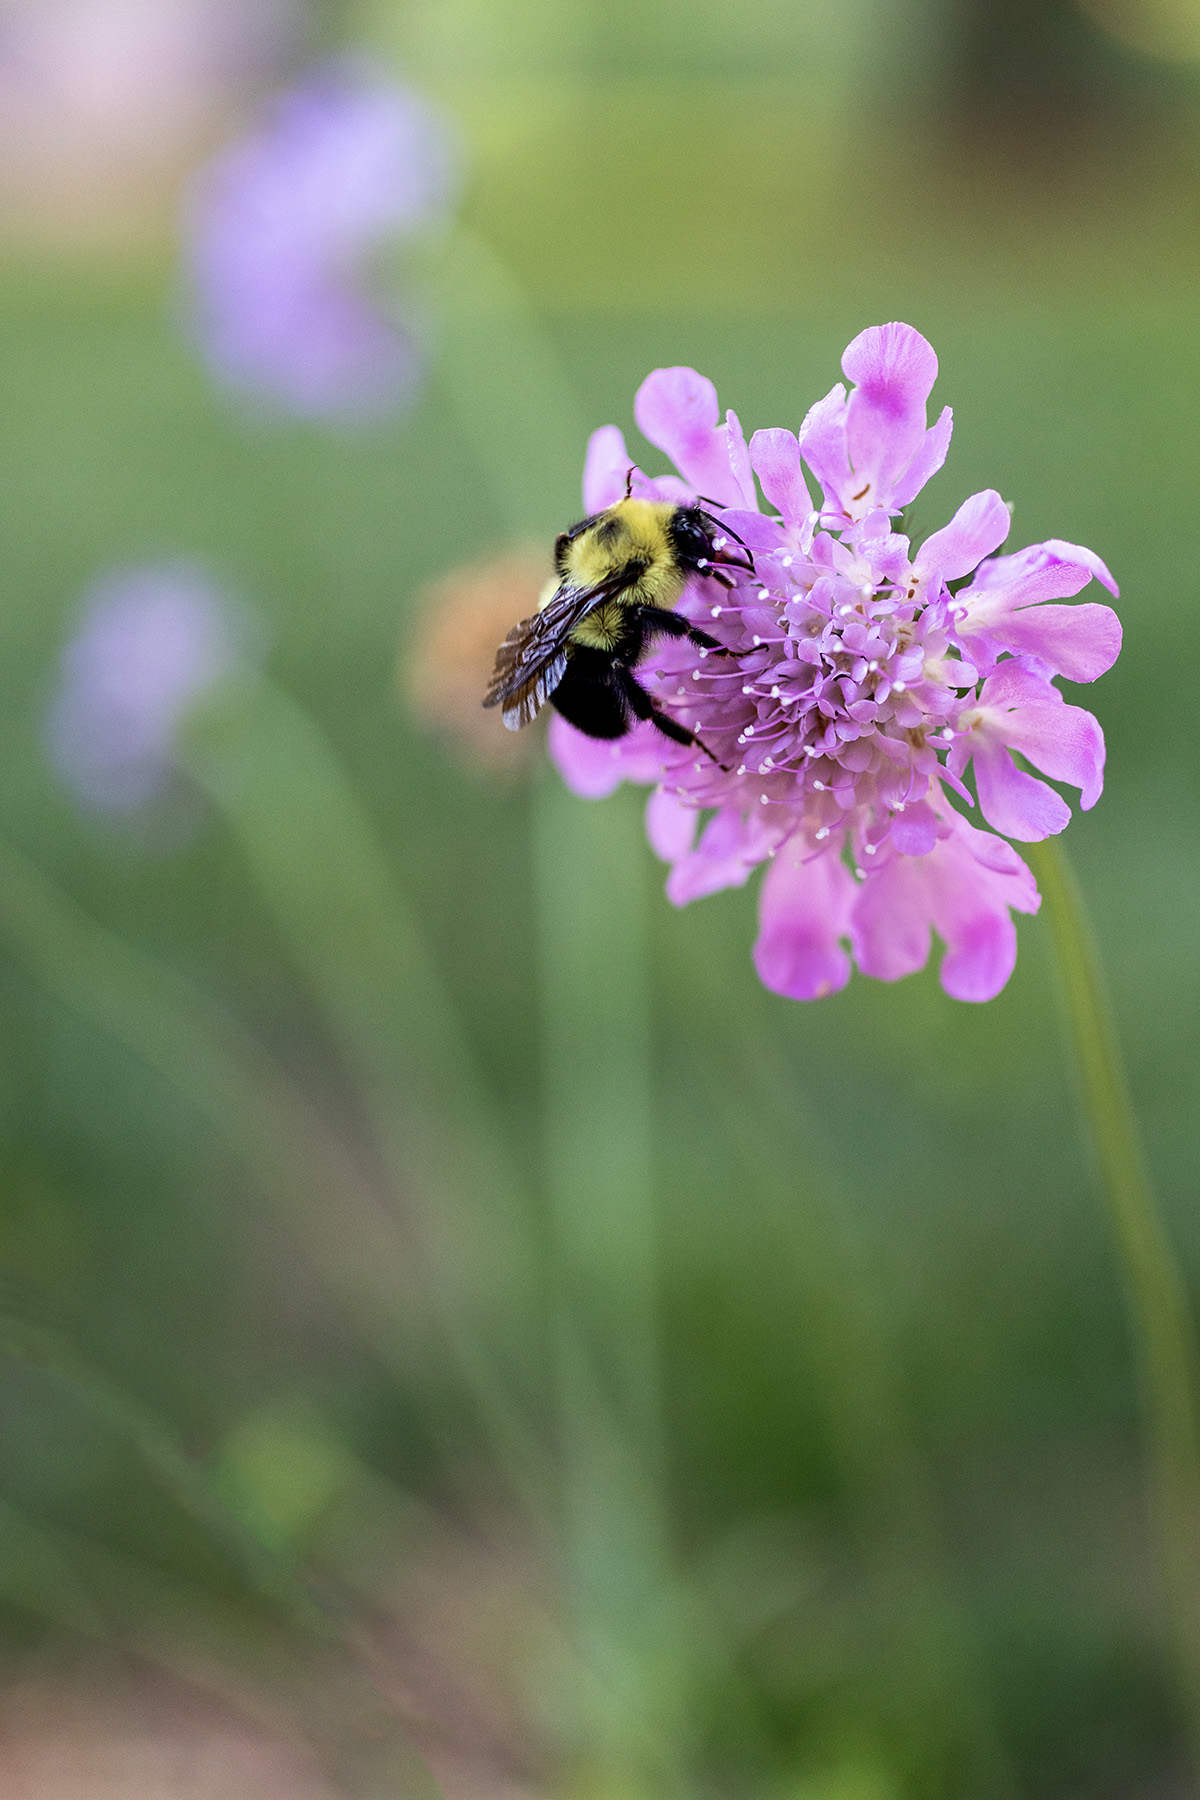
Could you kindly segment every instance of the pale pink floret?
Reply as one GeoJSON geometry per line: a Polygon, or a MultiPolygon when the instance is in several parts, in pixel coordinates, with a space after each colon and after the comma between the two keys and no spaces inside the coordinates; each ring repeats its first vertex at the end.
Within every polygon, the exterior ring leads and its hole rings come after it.
{"type": "MultiPolygon", "coordinates": [[[[679,606],[733,653],[720,657],[660,639],[637,671],[659,706],[693,730],[710,755],[676,745],[645,724],[615,743],[596,743],[555,719],[550,748],[569,786],[596,797],[626,779],[654,784],[646,824],[653,848],[670,866],[666,892],[677,905],[744,881],[765,861],[755,965],[766,986],[796,999],[816,998],[846,984],[852,955],[863,972],[892,981],[925,965],[934,931],[945,942],[941,983],[956,999],[987,1000],[1005,984],[1017,953],[1012,911],[1035,911],[1040,901],[1030,872],[1008,842],[967,822],[948,796],[976,804],[963,779],[972,769],[982,818],[1005,836],[1033,842],[1064,828],[1071,811],[1059,792],[1015,763],[1014,752],[1051,780],[1079,787],[1084,809],[1101,794],[1105,742],[1095,718],[1063,700],[1053,679],[1092,680],[1113,664],[1121,643],[1117,616],[1104,604],[1061,605],[1095,577],[1116,593],[1110,572],[1092,551],[1054,539],[1011,555],[996,555],[1009,530],[1009,508],[993,489],[971,496],[945,526],[914,548],[893,521],[945,459],[952,425],[948,408],[929,429],[925,409],[938,367],[932,348],[910,327],[894,324],[860,333],[842,359],[852,392],[839,385],[810,411],[797,436],[782,428],[755,432],[748,450],[735,414],[721,418],[713,386],[689,369],[658,370],[639,391],[635,413],[645,436],[672,457],[683,478],[631,475],[634,493],[684,502],[702,494],[756,559],[730,594],[710,581],[693,581],[679,606]],[[803,463],[820,482],[821,503],[814,506],[803,463]],[[770,509],[758,507],[754,475],[770,509]]],[[[620,431],[606,426],[590,443],[583,498],[592,512],[624,494],[631,464],[620,431]]]]}

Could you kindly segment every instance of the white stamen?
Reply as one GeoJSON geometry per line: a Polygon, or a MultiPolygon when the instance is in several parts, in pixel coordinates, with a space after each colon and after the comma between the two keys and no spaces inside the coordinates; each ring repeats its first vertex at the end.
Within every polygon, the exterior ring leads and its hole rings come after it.
{"type": "Polygon", "coordinates": [[[843,617],[848,617],[852,615],[854,608],[852,604],[845,604],[839,608],[839,614],[843,617]]]}
{"type": "Polygon", "coordinates": [[[755,690],[752,686],[744,685],[742,689],[742,694],[745,696],[753,696],[755,690]]]}
{"type": "Polygon", "coordinates": [[[893,683],[893,691],[902,693],[906,691],[907,684],[903,680],[898,680],[893,683]]]}
{"type": "Polygon", "coordinates": [[[790,554],[786,554],[780,559],[782,566],[787,567],[792,566],[793,558],[790,554]]]}
{"type": "Polygon", "coordinates": [[[770,598],[769,588],[759,588],[758,596],[760,600],[766,600],[770,598]]]}
{"type": "Polygon", "coordinates": [[[698,559],[697,567],[700,569],[705,569],[710,566],[708,559],[698,559]]]}
{"type": "Polygon", "coordinates": [[[821,792],[828,791],[827,784],[820,781],[814,781],[813,786],[815,791],[819,791],[821,792]]]}
{"type": "Polygon", "coordinates": [[[722,607],[718,605],[711,608],[711,616],[715,619],[720,617],[722,612],[722,607]]]}
{"type": "Polygon", "coordinates": [[[727,547],[729,541],[727,537],[722,536],[714,539],[714,549],[721,550],[727,547]]]}
{"type": "Polygon", "coordinates": [[[748,725],[744,730],[744,737],[748,739],[754,735],[755,728],[754,725],[748,725]]]}
{"type": "Polygon", "coordinates": [[[868,672],[877,672],[880,666],[878,660],[873,660],[868,663],[868,672]]]}
{"type": "Polygon", "coordinates": [[[777,684],[772,686],[771,691],[771,697],[776,699],[780,697],[780,689],[777,684]]]}
{"type": "Polygon", "coordinates": [[[693,681],[699,681],[701,678],[701,671],[694,669],[691,676],[693,681]]]}
{"type": "Polygon", "coordinates": [[[743,762],[738,768],[736,772],[739,776],[746,774],[746,766],[743,762]]]}
{"type": "Polygon", "coordinates": [[[865,851],[868,856],[876,854],[877,846],[873,844],[869,844],[865,846],[865,851]]]}
{"type": "Polygon", "coordinates": [[[770,797],[766,794],[762,794],[760,797],[760,803],[765,805],[769,803],[770,797]]]}
{"type": "Polygon", "coordinates": [[[752,640],[754,647],[759,647],[763,641],[759,635],[754,635],[752,640]]]}
{"type": "Polygon", "coordinates": [[[822,841],[830,836],[830,827],[822,827],[815,834],[817,840],[822,841]]]}

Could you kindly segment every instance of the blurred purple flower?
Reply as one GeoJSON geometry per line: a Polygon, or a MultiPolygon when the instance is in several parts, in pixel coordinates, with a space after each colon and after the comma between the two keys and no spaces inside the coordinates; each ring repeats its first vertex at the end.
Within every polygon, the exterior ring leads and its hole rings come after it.
{"type": "MultiPolygon", "coordinates": [[[[799,432],[759,430],[748,447],[734,413],[720,423],[715,388],[691,369],[657,370],[639,389],[634,412],[645,437],[673,458],[684,479],[633,477],[633,493],[669,500],[709,495],[724,523],[752,550],[756,566],[729,594],[707,579],[693,583],[680,606],[735,653],[718,657],[676,640],[656,645],[638,675],[660,704],[694,731],[728,773],[645,724],[611,745],[586,738],[555,716],[549,742],[566,781],[582,795],[601,796],[625,779],[656,783],[646,819],[652,846],[671,867],[666,892],[676,904],[743,882],[766,860],[755,963],[765,986],[801,1000],[843,987],[853,958],[864,972],[891,981],[925,966],[934,930],[946,944],[940,980],[952,997],[983,1002],[1004,987],[1016,959],[1012,910],[1034,912],[1041,901],[1031,872],[1008,842],[967,822],[946,791],[975,804],[961,777],[973,761],[979,810],[996,833],[1027,842],[1062,831],[1071,811],[1057,791],[1013,762],[1014,750],[1040,773],[1079,788],[1088,809],[1102,789],[1105,741],[1095,718],[1063,700],[1053,677],[1089,682],[1113,665],[1121,644],[1120,622],[1105,604],[1060,605],[1096,577],[1116,595],[1112,576],[1094,552],[1056,539],[1001,557],[1010,511],[994,490],[977,494],[917,549],[891,523],[945,461],[952,429],[949,408],[928,428],[925,407],[938,370],[933,348],[910,326],[891,324],[862,332],[842,358],[852,391],[839,384],[810,410],[799,432]],[[804,462],[820,483],[820,505],[809,494],[804,462]],[[775,513],[760,511],[754,475],[775,513]]],[[[624,494],[630,460],[616,427],[603,428],[590,443],[583,495],[588,512],[610,506],[624,494]]]]}
{"type": "Polygon", "coordinates": [[[410,398],[422,371],[422,357],[414,333],[369,293],[369,260],[390,243],[446,218],[455,192],[456,157],[449,125],[427,100],[354,61],[318,66],[294,89],[273,99],[251,132],[222,151],[203,174],[190,207],[187,255],[198,332],[212,368],[225,382],[296,414],[313,417],[379,413],[410,398]]]}
{"type": "Polygon", "coordinates": [[[46,743],[52,762],[67,787],[88,810],[115,815],[135,813],[162,797],[175,775],[175,737],[189,709],[241,665],[241,633],[230,601],[201,570],[186,563],[124,571],[101,580],[86,597],[81,624],[62,652],[58,681],[46,719],[46,743]]]}

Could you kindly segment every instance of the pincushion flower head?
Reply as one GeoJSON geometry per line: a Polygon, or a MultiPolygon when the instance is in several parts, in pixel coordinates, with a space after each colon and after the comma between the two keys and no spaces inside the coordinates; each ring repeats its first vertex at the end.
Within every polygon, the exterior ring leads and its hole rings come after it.
{"type": "Polygon", "coordinates": [[[456,155],[449,126],[431,103],[360,61],[346,59],[319,66],[291,90],[274,98],[248,134],[219,153],[196,186],[188,221],[187,259],[197,334],[211,366],[221,380],[287,412],[310,417],[373,415],[410,399],[422,373],[423,357],[413,323],[385,306],[370,281],[372,260],[390,247],[436,225],[449,215],[456,184],[456,155]]]}
{"type": "MultiPolygon", "coordinates": [[[[910,326],[894,323],[861,332],[842,357],[847,379],[811,408],[799,431],[758,430],[748,445],[734,413],[721,420],[713,385],[689,368],[656,370],[638,391],[634,414],[644,437],[671,457],[680,476],[652,480],[633,469],[633,493],[676,502],[703,496],[720,522],[752,551],[755,573],[738,573],[732,592],[705,578],[692,582],[679,608],[733,654],[715,655],[678,638],[656,643],[638,668],[638,681],[712,753],[702,757],[645,723],[614,744],[585,737],[556,716],[549,742],[564,779],[580,794],[598,798],[626,779],[654,784],[646,818],[652,847],[671,866],[666,891],[677,905],[744,881],[765,862],[755,966],[769,989],[803,1000],[843,987],[854,961],[865,974],[892,981],[925,966],[934,932],[942,939],[941,984],[956,999],[986,1001],[1001,990],[1016,963],[1014,911],[1035,912],[1040,900],[1032,874],[1007,838],[1031,843],[1063,830],[1071,809],[1043,776],[1078,789],[1086,810],[1101,794],[1105,740],[1094,716],[1064,699],[1054,678],[1088,683],[1111,667],[1121,647],[1120,623],[1107,604],[1072,601],[1095,577],[1116,596],[1112,575],[1093,551],[1056,539],[1003,555],[1011,514],[997,491],[974,494],[941,529],[914,545],[898,517],[945,461],[953,424],[947,407],[930,427],[926,407],[938,370],[933,348],[910,326]]],[[[620,431],[610,425],[591,438],[583,488],[589,513],[616,503],[632,468],[620,431]]]]}

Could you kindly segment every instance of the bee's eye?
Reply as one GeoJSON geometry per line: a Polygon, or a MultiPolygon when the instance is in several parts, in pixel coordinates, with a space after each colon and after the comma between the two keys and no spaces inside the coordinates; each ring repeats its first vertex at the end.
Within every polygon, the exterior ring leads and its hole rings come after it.
{"type": "Polygon", "coordinates": [[[711,542],[708,533],[700,521],[690,518],[684,513],[679,513],[673,523],[672,535],[676,554],[684,565],[694,565],[711,553],[711,542]]]}

